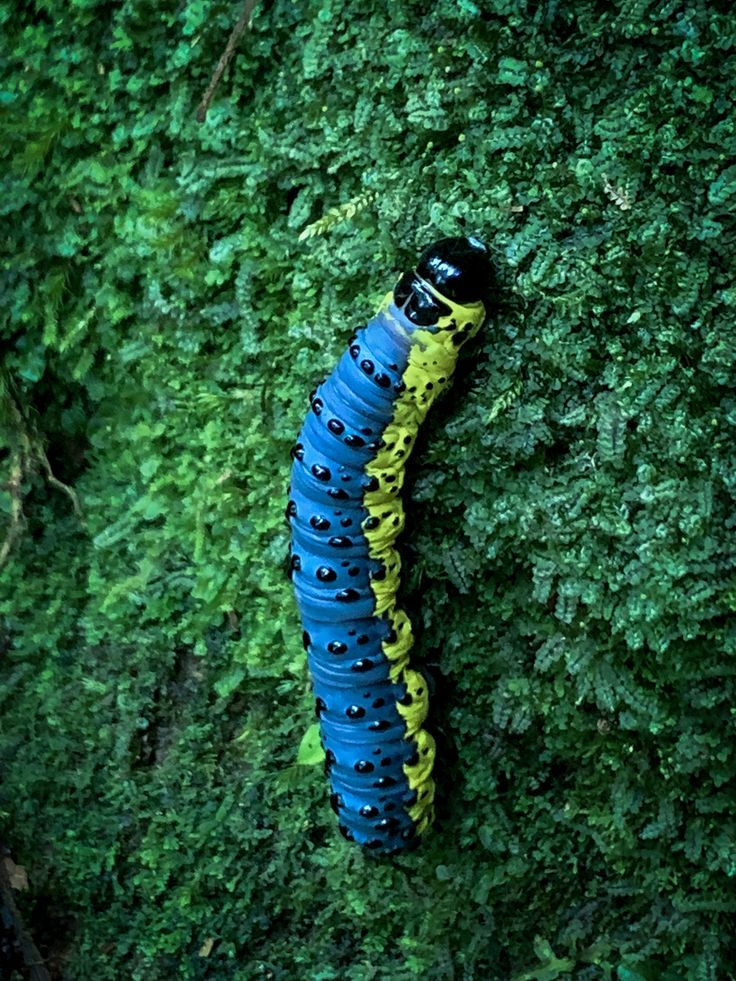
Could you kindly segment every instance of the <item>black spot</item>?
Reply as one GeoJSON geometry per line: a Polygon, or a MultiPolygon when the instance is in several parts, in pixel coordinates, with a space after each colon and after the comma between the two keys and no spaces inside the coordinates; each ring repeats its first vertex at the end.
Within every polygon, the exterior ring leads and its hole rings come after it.
{"type": "Polygon", "coordinates": [[[410,692],[407,691],[398,701],[400,705],[407,706],[411,705],[413,701],[413,697],[410,692]]]}
{"type": "Polygon", "coordinates": [[[296,504],[294,500],[290,500],[287,505],[285,512],[287,520],[297,515],[297,509],[296,504]]]}
{"type": "Polygon", "coordinates": [[[300,556],[297,554],[292,554],[290,562],[290,567],[291,571],[301,571],[302,565],[300,556]]]}
{"type": "Polygon", "coordinates": [[[323,401],[319,398],[314,398],[311,403],[311,407],[314,413],[319,416],[323,409],[324,405],[323,401]]]}
{"type": "MultiPolygon", "coordinates": [[[[391,724],[388,720],[378,720],[377,721],[371,722],[368,727],[371,731],[381,732],[385,731],[390,728],[391,724]]],[[[385,764],[385,761],[382,762],[385,764]]]]}
{"type": "Polygon", "coordinates": [[[391,629],[385,640],[388,643],[394,643],[397,639],[397,634],[395,630],[391,629]]]}
{"type": "Polygon", "coordinates": [[[337,435],[341,435],[344,431],[345,427],[343,423],[337,419],[331,418],[327,424],[328,429],[333,433],[337,435]]]}
{"type": "Polygon", "coordinates": [[[383,842],[378,839],[372,839],[366,842],[365,847],[372,850],[379,848],[383,846],[383,842]]]}
{"type": "Polygon", "coordinates": [[[304,456],[304,449],[303,444],[298,442],[290,449],[290,454],[293,459],[303,460],[304,456]]]}
{"type": "Polygon", "coordinates": [[[430,390],[432,390],[434,386],[432,382],[428,382],[425,386],[425,389],[430,390]]]}
{"type": "Polygon", "coordinates": [[[391,817],[387,817],[380,820],[376,825],[376,830],[394,830],[399,828],[399,821],[395,818],[391,817]]]}
{"type": "Polygon", "coordinates": [[[328,541],[329,545],[336,548],[347,548],[352,547],[353,541],[349,536],[333,536],[328,541]]]}
{"type": "Polygon", "coordinates": [[[409,445],[412,441],[412,436],[410,435],[406,435],[403,440],[404,444],[409,445]]]}
{"type": "Polygon", "coordinates": [[[374,364],[370,359],[365,359],[360,362],[360,366],[363,371],[367,374],[372,374],[374,370],[374,364]]]}
{"type": "Polygon", "coordinates": [[[395,527],[399,525],[400,524],[400,520],[398,516],[393,519],[392,524],[395,527]]]}
{"type": "Polygon", "coordinates": [[[406,387],[405,383],[402,381],[400,381],[394,385],[394,390],[397,394],[401,394],[405,391],[406,387]]]}
{"type": "Polygon", "coordinates": [[[374,661],[368,658],[355,661],[351,667],[351,670],[359,673],[371,670],[374,666],[374,661]]]}
{"type": "Polygon", "coordinates": [[[337,574],[334,569],[326,566],[320,566],[316,571],[316,578],[323,582],[332,582],[337,578],[337,574]]]}
{"type": "Polygon", "coordinates": [[[463,342],[465,338],[462,333],[456,333],[451,337],[452,343],[456,346],[460,346],[463,342]]]}
{"type": "Polygon", "coordinates": [[[353,523],[352,519],[345,517],[347,518],[342,518],[340,523],[342,527],[348,527],[352,525],[353,523]]]}
{"type": "Polygon", "coordinates": [[[384,810],[387,812],[391,812],[395,810],[396,810],[396,804],[393,802],[389,802],[384,805],[384,810]]]}
{"type": "Polygon", "coordinates": [[[315,464],[311,467],[311,471],[314,476],[321,481],[326,482],[330,480],[331,476],[331,472],[328,467],[320,464],[315,464]]]}
{"type": "Polygon", "coordinates": [[[362,634],[357,637],[357,644],[362,645],[369,643],[370,639],[368,635],[362,634]]]}
{"type": "Polygon", "coordinates": [[[352,588],[347,588],[337,592],[335,595],[335,599],[340,602],[353,602],[360,599],[360,593],[356,590],[352,588]]]}
{"type": "Polygon", "coordinates": [[[344,799],[341,794],[335,793],[330,794],[330,805],[334,812],[337,814],[339,810],[345,806],[344,799]]]}
{"type": "Polygon", "coordinates": [[[353,719],[358,719],[364,717],[366,713],[364,708],[360,706],[355,705],[351,705],[344,711],[348,718],[353,719]]]}
{"type": "Polygon", "coordinates": [[[331,523],[325,516],[319,515],[315,515],[310,518],[309,523],[316,531],[325,531],[329,529],[331,523]]]}
{"type": "Polygon", "coordinates": [[[369,761],[363,760],[359,760],[354,766],[355,771],[359,773],[369,773],[373,772],[375,768],[373,763],[369,761]]]}
{"type": "Polygon", "coordinates": [[[370,580],[380,581],[384,580],[386,576],[386,570],[385,566],[380,566],[382,567],[370,573],[370,580]]]}
{"type": "Polygon", "coordinates": [[[354,577],[359,575],[360,573],[360,568],[357,566],[352,566],[352,567],[348,569],[348,572],[349,576],[354,577]]]}
{"type": "Polygon", "coordinates": [[[341,563],[341,567],[346,568],[350,565],[350,562],[348,561],[342,561],[341,563]]]}
{"type": "Polygon", "coordinates": [[[438,382],[441,384],[445,383],[447,379],[446,378],[445,376],[441,376],[438,378],[438,382]]]}
{"type": "Polygon", "coordinates": [[[380,387],[385,388],[389,388],[391,384],[391,380],[389,376],[381,372],[377,372],[374,377],[374,380],[380,387]]]}
{"type": "Polygon", "coordinates": [[[334,488],[330,487],[327,492],[330,497],[337,500],[345,500],[349,499],[349,495],[344,489],[340,488],[334,488]]]}
{"type": "Polygon", "coordinates": [[[334,655],[341,655],[347,652],[349,646],[343,642],[339,641],[333,641],[328,643],[327,648],[328,652],[334,655]]]}
{"type": "Polygon", "coordinates": [[[345,482],[352,480],[352,476],[348,474],[344,474],[342,475],[341,476],[341,480],[345,482]]]}
{"type": "Polygon", "coordinates": [[[418,799],[418,795],[416,790],[412,790],[407,793],[404,797],[403,802],[406,806],[411,807],[416,804],[418,799]]]}
{"type": "Polygon", "coordinates": [[[371,428],[365,427],[366,428],[361,428],[360,432],[367,436],[371,436],[373,434],[373,430],[371,428]]]}
{"type": "Polygon", "coordinates": [[[360,353],[360,348],[358,344],[354,344],[350,346],[349,351],[350,354],[353,359],[357,359],[360,353]]]}
{"type": "Polygon", "coordinates": [[[388,484],[395,482],[396,478],[396,474],[387,474],[385,477],[385,482],[388,484]]]}
{"type": "Polygon", "coordinates": [[[338,824],[338,828],[342,836],[348,841],[355,841],[355,839],[352,831],[344,825],[340,823],[338,824]]]}
{"type": "Polygon", "coordinates": [[[396,783],[396,779],[390,776],[386,776],[384,777],[380,777],[378,780],[374,781],[373,786],[380,789],[394,786],[396,783]]]}
{"type": "Polygon", "coordinates": [[[417,751],[415,751],[410,758],[406,761],[406,765],[411,767],[416,766],[419,761],[419,755],[417,751]]]}
{"type": "Polygon", "coordinates": [[[328,774],[333,765],[336,763],[336,757],[333,751],[328,749],[325,755],[325,770],[328,774]]]}
{"type": "Polygon", "coordinates": [[[361,489],[367,492],[370,492],[378,490],[380,485],[378,479],[374,476],[371,475],[361,482],[361,489]]]}
{"type": "Polygon", "coordinates": [[[364,521],[363,525],[364,529],[368,530],[372,530],[376,528],[380,524],[380,519],[374,516],[370,516],[364,521]]]}
{"type": "Polygon", "coordinates": [[[373,702],[372,704],[374,708],[379,708],[384,706],[385,704],[385,699],[383,698],[376,698],[373,702]]]}
{"type": "Polygon", "coordinates": [[[360,808],[359,813],[362,817],[369,818],[377,817],[380,812],[378,808],[374,805],[365,804],[360,808]]]}
{"type": "Polygon", "coordinates": [[[387,766],[391,765],[392,759],[391,761],[391,757],[386,757],[381,760],[380,766],[387,766]]]}
{"type": "Polygon", "coordinates": [[[303,646],[306,651],[311,643],[311,637],[307,631],[303,631],[302,638],[303,646]]]}
{"type": "Polygon", "coordinates": [[[392,370],[394,371],[398,371],[398,365],[395,363],[390,363],[388,367],[392,370]]]}
{"type": "Polygon", "coordinates": [[[423,694],[424,690],[422,687],[419,687],[416,692],[417,696],[421,696],[423,694]]]}
{"type": "Polygon", "coordinates": [[[352,448],[360,448],[365,446],[365,440],[361,437],[357,435],[353,434],[348,434],[344,439],[345,444],[352,448]]]}
{"type": "Polygon", "coordinates": [[[320,717],[323,711],[327,708],[326,704],[322,698],[318,697],[315,701],[315,713],[318,718],[320,717]]]}

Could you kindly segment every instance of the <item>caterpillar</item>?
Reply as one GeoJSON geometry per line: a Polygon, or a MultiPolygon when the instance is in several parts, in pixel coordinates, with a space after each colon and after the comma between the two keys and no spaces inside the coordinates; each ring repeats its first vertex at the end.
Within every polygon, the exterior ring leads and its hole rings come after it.
{"type": "Polygon", "coordinates": [[[433,244],[421,255],[415,270],[404,273],[370,322],[356,331],[333,373],[312,392],[307,417],[291,453],[293,461],[286,514],[291,530],[289,573],[295,590],[331,789],[330,800],[341,834],[381,856],[415,845],[434,820],[434,739],[423,727],[428,711],[427,682],[408,661],[414,638],[408,615],[396,606],[401,561],[394,545],[405,524],[400,492],[420,424],[452,376],[461,346],[478,331],[485,317],[491,272],[487,248],[475,238],[445,238],[433,244]]]}

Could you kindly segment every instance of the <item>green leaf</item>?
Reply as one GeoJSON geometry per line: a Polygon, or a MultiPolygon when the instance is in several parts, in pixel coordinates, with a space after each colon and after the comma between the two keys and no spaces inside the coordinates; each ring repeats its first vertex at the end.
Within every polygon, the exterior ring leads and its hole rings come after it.
{"type": "Polygon", "coordinates": [[[220,698],[226,698],[236,690],[246,676],[247,673],[245,668],[241,666],[234,666],[231,670],[217,680],[214,684],[215,690],[220,698]]]}
{"type": "Polygon", "coordinates": [[[309,766],[314,766],[319,764],[325,759],[325,753],[320,741],[320,729],[318,723],[314,723],[307,729],[302,738],[299,745],[296,758],[296,763],[309,766]]]}

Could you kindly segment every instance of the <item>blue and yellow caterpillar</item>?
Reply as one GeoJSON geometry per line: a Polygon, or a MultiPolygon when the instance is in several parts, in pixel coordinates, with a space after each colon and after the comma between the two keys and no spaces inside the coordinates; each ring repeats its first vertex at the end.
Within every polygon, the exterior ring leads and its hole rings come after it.
{"type": "Polygon", "coordinates": [[[393,545],[405,525],[400,493],[419,426],[453,374],[460,346],[478,331],[485,317],[491,270],[486,247],[474,238],[447,238],[432,245],[423,254],[415,270],[404,274],[371,321],[355,333],[334,372],[311,394],[311,408],[294,448],[287,517],[291,525],[290,573],[296,593],[332,791],[331,800],[342,834],[381,855],[399,851],[418,838],[433,822],[435,743],[423,726],[428,710],[427,685],[422,675],[408,664],[413,632],[407,615],[396,606],[401,560],[393,545]]]}

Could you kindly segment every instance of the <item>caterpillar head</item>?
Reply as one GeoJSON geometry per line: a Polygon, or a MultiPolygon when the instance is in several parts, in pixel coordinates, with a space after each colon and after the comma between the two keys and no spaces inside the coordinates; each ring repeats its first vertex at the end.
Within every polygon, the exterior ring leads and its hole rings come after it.
{"type": "Polygon", "coordinates": [[[394,301],[398,307],[402,307],[407,318],[418,326],[427,326],[450,314],[453,307],[466,307],[476,309],[480,303],[486,310],[492,283],[492,270],[488,248],[478,239],[471,237],[444,238],[429,246],[421,256],[415,270],[404,274],[394,290],[394,301]]]}
{"type": "Polygon", "coordinates": [[[486,302],[490,288],[491,270],[488,248],[475,237],[439,239],[422,254],[416,269],[417,274],[431,284],[441,294],[451,300],[464,305],[476,302],[486,302]]]}

